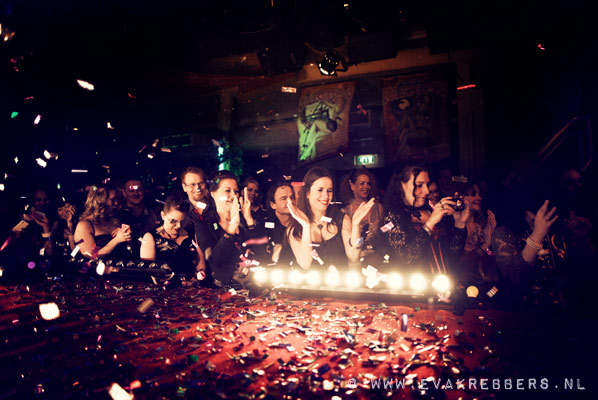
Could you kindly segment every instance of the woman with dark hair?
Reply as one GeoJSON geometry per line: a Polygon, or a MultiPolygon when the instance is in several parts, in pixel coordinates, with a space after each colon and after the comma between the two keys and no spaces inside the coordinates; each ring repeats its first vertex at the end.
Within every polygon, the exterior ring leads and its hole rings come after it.
{"type": "Polygon", "coordinates": [[[469,206],[466,201],[462,210],[457,211],[457,204],[452,197],[446,197],[442,199],[432,208],[429,204],[427,197],[429,193],[428,185],[430,180],[427,168],[419,165],[407,165],[395,170],[390,179],[385,200],[385,217],[383,222],[386,233],[386,239],[393,257],[394,263],[413,268],[430,268],[433,273],[447,273],[450,269],[446,263],[458,260],[464,247],[467,234],[465,228],[465,222],[469,217],[469,206]],[[444,218],[449,215],[453,218],[444,218]]]}
{"type": "MultiPolygon", "coordinates": [[[[365,168],[358,169],[354,168],[340,184],[339,192],[351,193],[349,197],[345,195],[347,204],[340,212],[347,214],[351,219],[360,205],[367,202],[376,197],[377,191],[376,180],[373,174],[365,168]]],[[[382,204],[374,199],[375,204],[359,224],[360,240],[363,244],[360,254],[360,260],[364,259],[374,263],[379,262],[376,252],[375,246],[382,216],[383,210],[382,204]]]]}
{"type": "Polygon", "coordinates": [[[298,264],[303,268],[307,269],[311,267],[312,260],[316,259],[321,264],[335,264],[339,266],[344,266],[348,258],[350,262],[358,262],[361,249],[359,225],[366,216],[374,204],[373,198],[359,205],[351,217],[341,214],[338,209],[329,206],[333,198],[334,183],[331,174],[322,167],[314,167],[307,172],[303,180],[303,185],[300,189],[296,207],[289,199],[288,206],[294,219],[291,223],[287,232],[287,237],[298,264]]]}
{"type": "Polygon", "coordinates": [[[242,252],[243,244],[248,240],[259,236],[264,232],[257,227],[251,213],[251,203],[248,199],[247,189],[244,190],[244,196],[239,198],[239,190],[237,178],[232,172],[224,170],[217,173],[210,182],[209,190],[214,202],[215,210],[208,214],[203,222],[198,225],[196,234],[200,249],[204,252],[207,264],[211,270],[217,285],[224,286],[234,285],[245,282],[252,260],[250,254],[242,252]]]}
{"type": "Polygon", "coordinates": [[[109,254],[112,256],[131,257],[132,255],[126,247],[126,242],[131,241],[131,234],[129,226],[121,225],[119,220],[114,217],[115,211],[118,205],[117,195],[118,197],[117,189],[111,186],[102,185],[90,187],[85,204],[85,210],[80,217],[79,221],[75,229],[74,238],[79,247],[82,254],[89,258],[105,256],[109,254]]]}
{"type": "Polygon", "coordinates": [[[189,209],[189,204],[179,197],[169,196],[166,200],[161,215],[163,224],[153,232],[147,232],[143,237],[140,252],[141,259],[146,260],[155,260],[173,263],[171,266],[176,273],[196,273],[205,277],[205,263],[203,252],[194,246],[193,240],[182,227],[182,223],[189,209]]]}
{"type": "Polygon", "coordinates": [[[463,194],[465,200],[470,206],[470,215],[465,224],[467,232],[467,238],[463,254],[460,261],[460,279],[463,284],[478,284],[484,282],[493,283],[497,283],[499,278],[493,258],[492,245],[492,237],[497,224],[495,214],[490,210],[483,211],[482,204],[483,199],[478,184],[470,182],[463,185],[459,192],[463,194]]]}
{"type": "Polygon", "coordinates": [[[247,198],[251,205],[251,210],[253,218],[259,223],[265,220],[267,216],[267,212],[264,208],[261,202],[261,196],[260,185],[258,181],[252,177],[248,177],[243,180],[242,186],[242,190],[247,192],[247,198]]]}

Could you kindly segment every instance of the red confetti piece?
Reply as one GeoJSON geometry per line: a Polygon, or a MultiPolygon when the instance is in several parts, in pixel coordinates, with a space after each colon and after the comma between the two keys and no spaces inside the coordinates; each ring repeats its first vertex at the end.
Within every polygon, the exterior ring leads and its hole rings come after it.
{"type": "Polygon", "coordinates": [[[130,92],[126,94],[128,94],[128,98],[129,97],[132,99],[136,99],[136,96],[132,95],[130,92]]]}
{"type": "Polygon", "coordinates": [[[291,182],[291,186],[295,186],[300,187],[305,185],[305,183],[303,182],[291,182]]]}
{"type": "Polygon", "coordinates": [[[242,246],[255,245],[267,244],[268,242],[268,237],[264,236],[265,237],[249,239],[243,243],[242,242],[242,246]]]}
{"type": "Polygon", "coordinates": [[[365,115],[367,115],[367,113],[364,108],[363,108],[361,104],[358,104],[357,107],[360,111],[362,113],[365,115]]]}

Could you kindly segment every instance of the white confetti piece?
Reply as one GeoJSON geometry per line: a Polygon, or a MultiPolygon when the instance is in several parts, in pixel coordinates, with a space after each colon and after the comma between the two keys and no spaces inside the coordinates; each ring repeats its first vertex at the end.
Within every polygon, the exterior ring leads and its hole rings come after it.
{"type": "Polygon", "coordinates": [[[86,81],[82,80],[76,80],[80,87],[87,90],[92,91],[95,89],[94,85],[86,81]]]}
{"type": "Polygon", "coordinates": [[[60,312],[56,303],[51,302],[53,303],[49,303],[41,304],[39,306],[39,310],[41,315],[44,320],[53,320],[59,317],[60,316],[60,312]]]}

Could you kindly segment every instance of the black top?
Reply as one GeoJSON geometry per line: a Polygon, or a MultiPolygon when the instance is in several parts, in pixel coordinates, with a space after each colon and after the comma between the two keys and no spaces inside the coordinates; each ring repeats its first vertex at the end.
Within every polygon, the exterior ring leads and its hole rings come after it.
{"type": "Polygon", "coordinates": [[[218,223],[219,219],[218,215],[213,208],[210,213],[206,214],[204,220],[196,225],[196,231],[197,243],[204,253],[208,265],[212,275],[216,281],[216,285],[224,286],[235,285],[236,283],[233,279],[234,274],[241,267],[251,267],[252,256],[246,246],[244,248],[243,243],[250,239],[265,237],[263,229],[257,226],[248,229],[242,215],[239,230],[239,234],[234,235],[230,235],[225,232],[218,223]]]}
{"type": "Polygon", "coordinates": [[[463,251],[467,237],[467,229],[458,229],[451,224],[449,219],[445,219],[434,228],[434,235],[430,235],[422,228],[424,224],[413,222],[412,217],[413,209],[404,207],[397,207],[387,213],[382,224],[385,225],[391,222],[394,227],[382,234],[388,246],[388,253],[392,264],[406,266],[413,269],[430,270],[434,273],[441,273],[450,272],[450,264],[457,262],[463,251]]]}
{"type": "Polygon", "coordinates": [[[190,237],[185,238],[179,245],[176,240],[162,237],[158,232],[155,232],[151,235],[154,237],[156,253],[156,260],[162,262],[168,262],[174,272],[179,273],[186,273],[191,274],[195,272],[196,267],[198,260],[197,250],[193,244],[193,239],[190,237]]]}
{"type": "MultiPolygon", "coordinates": [[[[334,221],[337,227],[337,234],[331,238],[322,242],[313,242],[315,253],[312,253],[313,257],[317,252],[317,254],[323,263],[322,265],[326,267],[330,265],[334,265],[338,268],[346,268],[348,265],[348,259],[346,254],[342,237],[342,225],[344,214],[338,212],[334,221]]],[[[314,257],[314,262],[321,263],[314,257]]]]}

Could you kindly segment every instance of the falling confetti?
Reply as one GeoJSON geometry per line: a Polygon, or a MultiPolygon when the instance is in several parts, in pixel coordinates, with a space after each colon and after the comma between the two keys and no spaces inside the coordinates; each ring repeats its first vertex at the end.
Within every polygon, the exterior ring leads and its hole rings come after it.
{"type": "Polygon", "coordinates": [[[41,115],[37,115],[37,116],[34,121],[34,125],[38,125],[41,119],[41,115]]]}
{"type": "Polygon", "coordinates": [[[13,111],[11,114],[11,119],[17,118],[16,117],[20,114],[17,111],[13,111]]]}
{"type": "Polygon", "coordinates": [[[36,161],[38,165],[44,168],[47,166],[47,162],[41,158],[37,158],[36,161]]]}
{"type": "Polygon", "coordinates": [[[281,92],[286,93],[296,93],[297,91],[298,90],[294,87],[283,87],[285,86],[281,87],[281,92]]]}
{"type": "Polygon", "coordinates": [[[83,80],[77,80],[78,85],[84,89],[91,91],[93,91],[95,88],[93,84],[90,84],[90,83],[83,80]]]}

